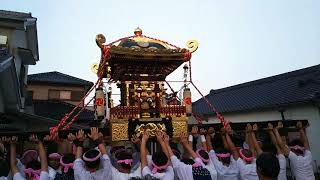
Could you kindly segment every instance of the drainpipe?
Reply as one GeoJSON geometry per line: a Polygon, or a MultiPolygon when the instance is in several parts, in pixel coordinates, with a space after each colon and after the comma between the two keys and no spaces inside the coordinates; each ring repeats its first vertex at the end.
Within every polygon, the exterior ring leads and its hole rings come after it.
{"type": "Polygon", "coordinates": [[[284,121],[285,121],[285,116],[284,115],[285,109],[283,108],[279,108],[279,110],[278,110],[281,114],[281,120],[284,121]]]}
{"type": "MultiPolygon", "coordinates": [[[[285,116],[284,115],[285,109],[281,107],[280,107],[278,111],[279,111],[281,115],[281,119],[284,123],[285,119],[285,116]]],[[[291,171],[291,167],[290,160],[288,165],[289,167],[289,173],[288,171],[289,176],[293,179],[293,173],[291,171]]],[[[288,143],[288,133],[289,132],[285,131],[286,139],[288,143]]],[[[286,130],[286,127],[283,128],[286,130]]]]}

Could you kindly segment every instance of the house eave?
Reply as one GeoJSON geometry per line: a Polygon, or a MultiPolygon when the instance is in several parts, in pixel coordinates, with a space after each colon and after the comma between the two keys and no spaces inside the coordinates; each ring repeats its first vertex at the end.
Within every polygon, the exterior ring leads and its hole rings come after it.
{"type": "Polygon", "coordinates": [[[12,57],[8,57],[8,59],[4,61],[1,62],[4,64],[0,64],[0,74],[1,78],[0,81],[3,93],[5,94],[4,99],[5,105],[5,109],[9,111],[20,111],[20,110],[22,106],[20,88],[20,83],[19,83],[16,71],[14,60],[15,59],[11,56],[12,57]]]}
{"type": "MultiPolygon", "coordinates": [[[[233,114],[240,113],[257,112],[266,111],[275,110],[279,111],[279,110],[287,108],[294,106],[305,105],[310,104],[312,105],[316,102],[311,99],[308,99],[308,100],[296,102],[282,104],[266,106],[262,107],[258,107],[254,108],[246,109],[231,111],[222,111],[218,113],[225,114],[233,114]]],[[[215,116],[215,113],[213,112],[211,113],[199,113],[199,115],[206,117],[211,117],[215,116]]]]}
{"type": "Polygon", "coordinates": [[[21,48],[17,48],[18,55],[19,55],[23,62],[23,64],[28,65],[35,65],[37,60],[37,58],[36,60],[31,50],[29,49],[21,48]]]}

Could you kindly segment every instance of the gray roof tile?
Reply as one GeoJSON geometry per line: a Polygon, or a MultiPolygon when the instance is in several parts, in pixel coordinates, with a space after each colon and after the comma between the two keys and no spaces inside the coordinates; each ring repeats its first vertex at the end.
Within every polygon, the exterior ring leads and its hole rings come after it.
{"type": "Polygon", "coordinates": [[[4,10],[0,10],[0,18],[7,18],[11,19],[24,20],[28,18],[33,18],[31,14],[32,13],[17,12],[4,10]]]}
{"type": "Polygon", "coordinates": [[[28,75],[28,84],[46,83],[53,84],[64,84],[75,85],[88,86],[92,86],[93,84],[92,82],[88,81],[75,77],[65,74],[55,71],[51,72],[41,73],[36,74],[32,74],[28,75]]]}
{"type": "MultiPolygon", "coordinates": [[[[206,96],[213,105],[221,112],[235,112],[255,110],[269,108],[279,107],[294,104],[305,103],[313,101],[320,101],[320,65],[310,67],[286,73],[257,80],[237,85],[215,90],[211,90],[209,94],[206,96]]],[[[214,114],[202,98],[193,103],[193,111],[198,114],[207,115],[214,114]]]]}

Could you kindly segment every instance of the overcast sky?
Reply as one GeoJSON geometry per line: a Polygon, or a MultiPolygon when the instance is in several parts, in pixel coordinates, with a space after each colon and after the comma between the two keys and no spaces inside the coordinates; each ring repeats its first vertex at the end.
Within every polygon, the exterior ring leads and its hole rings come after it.
{"type": "MultiPolygon", "coordinates": [[[[314,65],[320,64],[320,0],[314,0],[187,0],[180,1],[166,0],[155,1],[149,0],[129,0],[125,1],[117,0],[86,1],[76,0],[56,0],[52,1],[36,0],[23,1],[19,0],[1,0],[0,9],[27,12],[31,12],[33,16],[37,18],[40,61],[34,66],[30,66],[29,73],[35,73],[51,71],[57,71],[95,82],[97,77],[90,71],[90,65],[98,61],[101,53],[95,43],[95,35],[102,32],[109,42],[125,36],[133,35],[133,31],[138,25],[142,29],[144,34],[150,36],[168,41],[181,47],[185,47],[185,43],[190,39],[197,39],[199,43],[199,50],[193,54],[192,61],[193,80],[203,93],[207,94],[211,89],[217,89],[314,65]]],[[[181,80],[181,71],[177,71],[167,79],[173,80],[181,80]]],[[[195,91],[193,101],[200,97],[195,91]]]]}

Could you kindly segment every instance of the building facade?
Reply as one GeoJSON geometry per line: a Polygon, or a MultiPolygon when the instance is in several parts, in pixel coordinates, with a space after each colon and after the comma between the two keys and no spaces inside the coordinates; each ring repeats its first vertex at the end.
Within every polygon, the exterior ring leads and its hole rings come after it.
{"type": "MultiPolygon", "coordinates": [[[[267,122],[283,121],[285,128],[284,134],[287,138],[287,142],[299,136],[294,126],[297,121],[302,121],[311,125],[305,130],[309,139],[312,153],[316,164],[320,165],[320,141],[318,140],[320,125],[320,65],[310,67],[258,80],[216,90],[212,90],[206,97],[224,116],[228,120],[239,130],[243,130],[247,123],[257,123],[262,128],[266,127],[267,122]]],[[[219,121],[207,105],[203,99],[200,99],[193,103],[193,111],[202,116],[207,121],[203,121],[203,124],[209,126],[219,123],[219,121]]],[[[191,124],[196,123],[192,118],[190,121],[191,124]]]]}
{"type": "Polygon", "coordinates": [[[13,112],[24,112],[24,103],[26,96],[26,89],[28,69],[28,65],[35,65],[39,59],[38,46],[36,18],[32,17],[31,13],[25,13],[6,11],[0,10],[0,88],[0,113],[13,112]]]}
{"type": "MultiPolygon", "coordinates": [[[[27,87],[28,77],[28,69],[30,65],[35,65],[39,60],[37,29],[37,19],[29,13],[16,12],[0,10],[0,135],[12,134],[17,135],[30,132],[41,131],[48,131],[49,128],[58,124],[60,119],[49,116],[45,116],[42,114],[35,114],[33,110],[33,105],[32,98],[28,99],[27,87]]],[[[73,95],[78,97],[81,95],[73,94],[73,95]]],[[[75,126],[77,128],[81,128],[81,126],[75,126]]],[[[83,89],[78,90],[83,92],[83,89]]],[[[62,96],[66,96],[63,93],[62,96]]],[[[68,110],[66,107],[64,109],[68,110]]]]}
{"type": "MultiPolygon", "coordinates": [[[[65,74],[55,71],[51,72],[48,72],[28,75],[28,83],[27,90],[30,100],[29,98],[28,104],[32,113],[41,116],[57,120],[61,120],[67,113],[71,112],[73,108],[79,104],[82,106],[85,103],[83,99],[84,96],[93,85],[93,83],[82,79],[65,74]]],[[[94,111],[86,109],[78,116],[77,123],[86,126],[90,121],[94,120],[94,111]]],[[[78,107],[77,111],[81,109],[78,107]]]]}

